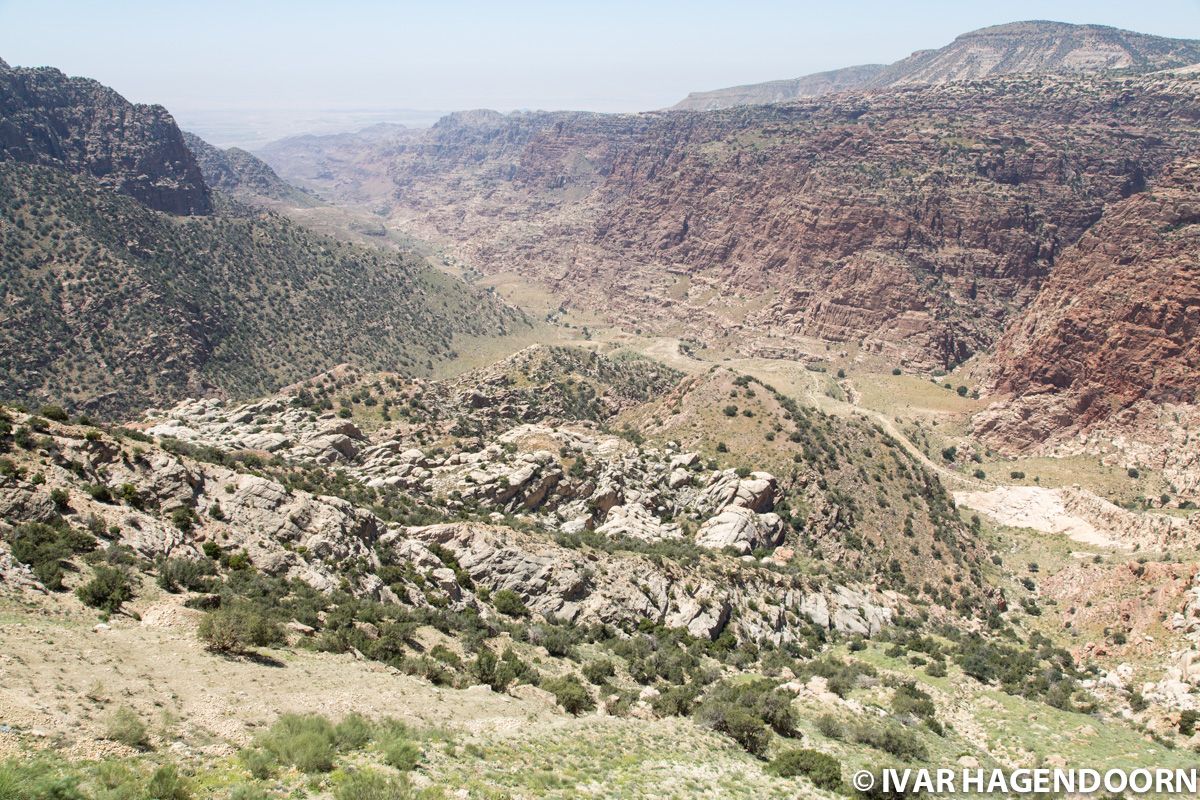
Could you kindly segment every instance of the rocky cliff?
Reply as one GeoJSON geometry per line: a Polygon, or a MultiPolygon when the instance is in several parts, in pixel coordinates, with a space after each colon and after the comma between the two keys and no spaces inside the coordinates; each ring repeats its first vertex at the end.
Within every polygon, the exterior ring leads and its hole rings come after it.
{"type": "Polygon", "coordinates": [[[711,110],[741,105],[783,102],[847,90],[889,87],[906,84],[931,84],[1017,74],[1073,74],[1112,71],[1141,72],[1185,66],[1200,62],[1200,41],[1153,36],[1100,25],[1079,25],[1048,21],[1026,21],[988,27],[963,34],[945,47],[917,52],[891,65],[861,65],[797,78],[693,93],[672,108],[679,110],[711,110]]]}
{"type": "Polygon", "coordinates": [[[1181,466],[1189,451],[1195,468],[1195,448],[1187,445],[1186,430],[1189,420],[1194,426],[1200,379],[1200,268],[1196,257],[1200,244],[1200,165],[1190,160],[1170,166],[1155,182],[1153,188],[1108,207],[1099,221],[1063,256],[1042,291],[997,343],[988,389],[1002,401],[976,418],[976,431],[988,441],[1015,451],[1037,451],[1062,445],[1074,437],[1111,427],[1142,430],[1143,438],[1159,442],[1158,457],[1140,453],[1150,464],[1181,466]],[[1172,409],[1173,422],[1159,420],[1161,408],[1172,409]],[[1176,428],[1184,441],[1169,433],[1176,428]]]}
{"type": "Polygon", "coordinates": [[[95,178],[101,185],[130,196],[156,210],[183,215],[206,214],[212,211],[212,201],[200,170],[171,115],[161,106],[132,104],[111,89],[89,79],[70,77],[53,68],[23,69],[0,65],[0,160],[55,167],[95,178]]]}

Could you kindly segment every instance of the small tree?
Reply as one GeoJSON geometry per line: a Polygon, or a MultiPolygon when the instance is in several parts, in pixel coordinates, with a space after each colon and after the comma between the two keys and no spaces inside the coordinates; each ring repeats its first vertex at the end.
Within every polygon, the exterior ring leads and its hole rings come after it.
{"type": "Polygon", "coordinates": [[[207,614],[199,626],[198,634],[212,652],[228,654],[242,654],[257,646],[266,646],[281,642],[283,638],[279,625],[257,610],[246,606],[240,605],[215,610],[207,614]]]}
{"type": "Polygon", "coordinates": [[[595,708],[595,704],[591,696],[580,680],[573,675],[544,680],[540,687],[552,693],[561,707],[569,713],[576,716],[595,708]]]}
{"type": "Polygon", "coordinates": [[[771,770],[781,777],[790,777],[805,776],[818,788],[836,790],[842,785],[841,764],[837,759],[818,751],[802,748],[793,748],[782,752],[771,762],[771,770]]]}
{"type": "Polygon", "coordinates": [[[123,603],[133,598],[133,588],[128,574],[122,569],[98,564],[92,580],[76,589],[76,593],[80,600],[86,604],[109,613],[117,611],[123,603]]]}
{"type": "Polygon", "coordinates": [[[501,589],[493,594],[491,598],[493,605],[498,612],[513,617],[527,617],[531,613],[519,595],[509,589],[501,589]]]}

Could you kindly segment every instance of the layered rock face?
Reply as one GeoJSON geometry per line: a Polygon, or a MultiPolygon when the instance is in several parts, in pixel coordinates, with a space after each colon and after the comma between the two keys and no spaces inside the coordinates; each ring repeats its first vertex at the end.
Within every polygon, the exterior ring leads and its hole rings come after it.
{"type": "Polygon", "coordinates": [[[891,65],[861,65],[797,78],[693,93],[672,108],[676,110],[710,110],[741,105],[782,102],[847,90],[888,87],[905,84],[931,84],[1023,73],[1092,73],[1112,70],[1149,71],[1190,65],[1200,61],[1200,41],[1153,36],[1099,25],[1079,25],[1048,21],[1026,21],[988,27],[963,34],[945,47],[917,52],[891,65]]]}
{"type": "MultiPolygon", "coordinates": [[[[832,96],[815,101],[713,112],[626,116],[583,114],[468,115],[446,118],[415,143],[375,146],[365,141],[355,159],[354,191],[341,194],[336,178],[309,180],[307,185],[333,198],[390,208],[396,225],[448,244],[478,270],[526,274],[629,327],[663,330],[752,352],[799,334],[857,343],[924,367],[957,363],[995,340],[1012,311],[1027,304],[1062,252],[1099,218],[1104,207],[1142,189],[1167,164],[1197,147],[1196,102],[1200,80],[1178,77],[1122,80],[1024,78],[832,96]],[[373,188],[386,168],[386,190],[373,188]],[[375,163],[375,179],[361,175],[375,163]]],[[[277,148],[270,159],[284,177],[292,177],[288,153],[277,148]]]]}
{"type": "Polygon", "coordinates": [[[1174,440],[1170,430],[1195,422],[1200,382],[1200,270],[1200,164],[1190,160],[1173,165],[1147,190],[1109,207],[1101,220],[1065,253],[1038,297],[997,343],[988,386],[1003,401],[975,418],[976,432],[990,442],[1018,452],[1043,451],[1063,445],[1074,437],[1111,428],[1158,428],[1142,438],[1160,443],[1158,463],[1183,475],[1181,458],[1191,451],[1194,467],[1195,447],[1174,440]],[[1163,408],[1172,409],[1172,421],[1161,420],[1163,408]]]}
{"type": "Polygon", "coordinates": [[[105,187],[129,195],[155,210],[184,215],[211,213],[212,199],[197,164],[173,118],[162,106],[131,104],[118,93],[92,80],[67,76],[53,68],[15,69],[0,64],[0,160],[51,166],[94,177],[105,187]]]}

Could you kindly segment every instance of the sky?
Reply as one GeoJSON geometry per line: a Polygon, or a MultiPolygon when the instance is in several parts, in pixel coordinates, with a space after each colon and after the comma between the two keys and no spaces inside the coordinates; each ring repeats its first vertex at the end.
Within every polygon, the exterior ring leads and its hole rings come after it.
{"type": "Polygon", "coordinates": [[[524,109],[645,110],[669,106],[691,91],[790,77],[860,63],[889,63],[920,49],[943,46],[961,32],[1023,18],[1099,23],[1161,35],[1200,39],[1200,0],[991,2],[975,0],[875,1],[741,0],[737,2],[517,0],[417,2],[369,0],[333,2],[255,0],[0,0],[0,58],[20,66],[48,65],[103,81],[135,102],[161,102],[180,119],[316,118],[325,112],[376,117],[386,110],[524,109]]]}

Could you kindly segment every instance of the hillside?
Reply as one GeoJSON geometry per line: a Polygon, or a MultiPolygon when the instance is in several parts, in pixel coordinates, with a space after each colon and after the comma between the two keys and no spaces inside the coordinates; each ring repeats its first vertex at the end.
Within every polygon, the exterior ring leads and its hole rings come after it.
{"type": "Polygon", "coordinates": [[[207,214],[213,209],[209,188],[171,115],[161,106],[133,105],[114,91],[91,79],[70,77],[53,68],[12,68],[0,61],[0,161],[58,167],[76,174],[90,175],[103,186],[135,198],[152,209],[177,214],[207,214]]]}
{"type": "MultiPolygon", "coordinates": [[[[14,677],[0,688],[4,752],[20,752],[38,737],[54,739],[53,752],[0,765],[19,781],[74,780],[83,788],[174,780],[216,799],[274,790],[321,795],[369,778],[394,793],[415,785],[566,796],[577,788],[619,782],[641,797],[679,780],[681,796],[703,795],[713,781],[729,781],[728,796],[839,796],[851,771],[891,762],[935,765],[966,756],[982,764],[1019,765],[1029,758],[1063,758],[1107,766],[1189,763],[1176,708],[1183,701],[1169,680],[1135,694],[1132,674],[1106,655],[1111,619],[1084,612],[1076,622],[1091,641],[1077,658],[1043,633],[1042,615],[1057,617],[1083,572],[1128,594],[1164,581],[1159,614],[1139,615],[1130,628],[1181,646],[1197,630],[1187,565],[1154,562],[1136,579],[1119,552],[1079,564],[1062,546],[957,517],[937,477],[865,421],[834,419],[721,367],[690,379],[642,357],[538,346],[459,380],[431,381],[338,368],[250,404],[193,399],[121,428],[3,409],[0,418],[0,611],[8,621],[0,634],[14,677]],[[822,770],[787,771],[788,753],[802,746],[820,753],[822,770]],[[123,772],[97,771],[87,758],[121,757],[123,772]],[[1174,608],[1184,609],[1184,631],[1165,630],[1174,608]],[[1027,578],[1028,553],[1038,553],[1044,573],[1027,578]],[[782,450],[762,444],[778,424],[782,450]],[[766,473],[764,453],[790,472],[766,473]],[[696,428],[703,438],[673,442],[696,428]],[[736,402],[736,415],[712,406],[736,402]]],[[[1156,663],[1136,675],[1157,682],[1170,670],[1156,663]]]]}
{"type": "Polygon", "coordinates": [[[410,255],[354,247],[312,233],[278,216],[229,207],[204,217],[181,219],[158,213],[89,179],[53,168],[0,163],[0,234],[4,255],[0,347],[0,396],[34,403],[54,401],[108,417],[198,394],[255,395],[346,361],[413,374],[426,374],[436,362],[452,357],[457,334],[498,336],[521,324],[515,312],[437,272],[410,255]]]}
{"type": "Polygon", "coordinates": [[[847,90],[885,88],[908,84],[933,84],[1019,74],[1081,74],[1114,71],[1136,73],[1187,66],[1200,62],[1200,41],[1160,37],[1099,25],[1080,25],[1047,21],[1026,21],[993,26],[962,34],[945,47],[917,52],[891,65],[862,65],[791,79],[691,93],[672,110],[704,111],[743,105],[784,102],[847,90]]]}

